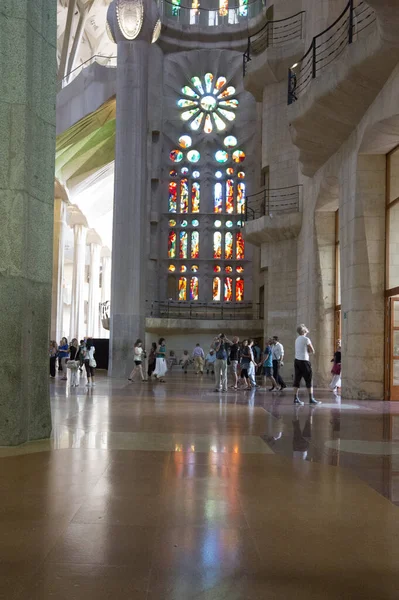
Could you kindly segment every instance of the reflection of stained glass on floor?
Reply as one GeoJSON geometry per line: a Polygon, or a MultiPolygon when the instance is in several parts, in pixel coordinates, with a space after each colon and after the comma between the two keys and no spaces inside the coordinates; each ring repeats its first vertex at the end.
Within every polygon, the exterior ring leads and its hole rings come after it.
{"type": "Polygon", "coordinates": [[[187,252],[188,240],[187,231],[181,231],[180,234],[179,259],[186,259],[187,257],[187,252]]]}
{"type": "Polygon", "coordinates": [[[221,299],[221,281],[220,277],[215,277],[213,280],[213,301],[220,301],[221,299]]]}
{"type": "Polygon", "coordinates": [[[191,257],[192,259],[199,258],[199,232],[194,230],[191,234],[191,257]]]}
{"type": "Polygon", "coordinates": [[[190,300],[195,301],[197,301],[199,297],[199,282],[198,277],[192,277],[190,281],[190,300]]]}
{"type": "Polygon", "coordinates": [[[192,213],[198,213],[200,210],[200,185],[197,181],[192,184],[191,206],[192,213]]]}
{"type": "Polygon", "coordinates": [[[230,214],[234,213],[234,182],[231,178],[226,181],[226,212],[230,214]]]}
{"type": "Polygon", "coordinates": [[[241,182],[237,184],[237,214],[241,214],[245,213],[245,183],[241,182]]]}
{"type": "Polygon", "coordinates": [[[240,277],[236,279],[235,294],[235,298],[237,302],[242,302],[244,298],[244,282],[243,278],[240,277]]]}
{"type": "Polygon", "coordinates": [[[225,234],[225,259],[229,260],[233,258],[233,235],[230,231],[225,234]]]}
{"type": "Polygon", "coordinates": [[[179,280],[179,300],[181,301],[185,301],[187,297],[187,281],[186,277],[180,277],[179,280]]]}
{"type": "Polygon", "coordinates": [[[176,231],[172,229],[169,233],[168,240],[168,254],[169,258],[175,258],[176,256],[176,231]]]}
{"type": "Polygon", "coordinates": [[[222,235],[219,231],[214,233],[213,240],[213,257],[217,259],[220,259],[222,254],[222,235]]]}
{"type": "Polygon", "coordinates": [[[169,184],[169,212],[176,212],[177,210],[177,182],[173,181],[172,180],[169,184]]]}
{"type": "Polygon", "coordinates": [[[233,281],[231,277],[227,277],[225,278],[224,287],[224,302],[228,302],[232,301],[233,297],[233,281]]]}
{"type": "Polygon", "coordinates": [[[214,213],[220,213],[222,212],[223,204],[223,197],[222,184],[219,182],[215,184],[214,189],[214,213]]]}
{"type": "Polygon", "coordinates": [[[188,180],[185,178],[181,180],[180,185],[180,212],[183,213],[188,213],[189,203],[189,199],[188,180]]]}
{"type": "Polygon", "coordinates": [[[244,258],[245,250],[245,243],[241,232],[237,232],[236,235],[236,259],[241,260],[245,259],[244,258]]]}

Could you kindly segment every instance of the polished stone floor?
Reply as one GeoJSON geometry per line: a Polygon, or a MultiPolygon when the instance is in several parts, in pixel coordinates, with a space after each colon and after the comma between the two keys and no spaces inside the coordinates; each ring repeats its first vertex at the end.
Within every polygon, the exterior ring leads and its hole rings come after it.
{"type": "Polygon", "coordinates": [[[130,383],[99,377],[95,389],[69,388],[63,381],[51,381],[54,438],[15,449],[0,448],[0,598],[8,600],[115,600],[285,600],[354,599],[377,600],[398,599],[399,529],[399,444],[399,404],[342,400],[329,392],[318,391],[322,406],[294,408],[290,389],[278,394],[265,391],[214,393],[211,378],[173,373],[166,383],[130,383]]]}

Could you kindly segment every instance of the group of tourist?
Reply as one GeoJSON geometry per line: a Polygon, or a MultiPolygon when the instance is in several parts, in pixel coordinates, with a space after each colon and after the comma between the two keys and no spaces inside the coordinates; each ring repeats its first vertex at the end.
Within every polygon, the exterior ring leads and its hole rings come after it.
{"type": "MultiPolygon", "coordinates": [[[[284,364],[284,348],[277,335],[269,338],[263,351],[257,342],[251,339],[244,339],[241,343],[238,337],[233,337],[231,341],[222,333],[215,337],[207,355],[198,342],[190,355],[186,349],[178,362],[174,351],[170,351],[169,359],[166,355],[166,341],[161,337],[157,343],[153,342],[148,358],[148,367],[146,375],[143,369],[143,362],[146,357],[142,342],[139,338],[134,345],[134,367],[128,380],[135,381],[138,376],[143,382],[153,378],[164,383],[167,371],[172,369],[174,365],[180,364],[185,375],[190,364],[194,365],[195,373],[201,375],[205,372],[215,376],[215,392],[228,392],[228,372],[231,377],[230,388],[234,390],[250,390],[260,387],[256,381],[256,375],[262,375],[265,390],[270,380],[270,391],[281,391],[287,387],[280,373],[280,369],[284,364]]],[[[294,380],[294,404],[303,406],[304,402],[299,397],[300,384],[303,378],[309,396],[309,404],[314,405],[321,404],[313,396],[313,376],[310,356],[315,350],[308,335],[309,331],[304,324],[297,327],[297,337],[295,341],[294,380]]],[[[341,355],[340,340],[333,361],[333,379],[331,387],[334,391],[340,387],[341,355]]]]}
{"type": "Polygon", "coordinates": [[[95,387],[95,370],[97,365],[94,357],[95,353],[95,349],[92,338],[85,338],[79,342],[75,337],[69,345],[67,338],[63,337],[58,345],[55,340],[50,341],[49,353],[50,365],[50,377],[55,379],[56,373],[57,359],[58,361],[58,368],[62,375],[61,380],[67,381],[67,370],[69,370],[71,375],[70,380],[71,387],[79,387],[79,374],[83,372],[84,366],[87,377],[87,387],[95,387]]]}

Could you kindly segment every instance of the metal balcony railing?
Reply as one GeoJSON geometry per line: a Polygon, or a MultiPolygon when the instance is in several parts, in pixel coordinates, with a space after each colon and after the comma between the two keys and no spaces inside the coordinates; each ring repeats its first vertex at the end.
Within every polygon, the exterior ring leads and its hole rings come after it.
{"type": "Polygon", "coordinates": [[[274,189],[266,188],[253,195],[247,196],[246,201],[246,213],[245,220],[247,221],[256,219],[265,216],[272,216],[278,214],[292,212],[298,212],[300,209],[300,205],[302,193],[302,185],[296,185],[283,188],[274,189]]]}
{"type": "Polygon", "coordinates": [[[245,77],[246,71],[246,65],[251,59],[253,55],[258,55],[266,49],[270,47],[279,47],[295,40],[302,39],[303,35],[304,16],[306,12],[302,11],[285,19],[270,21],[266,22],[265,25],[254,34],[248,37],[248,43],[247,48],[243,56],[243,74],[245,77]]]}
{"type": "Polygon", "coordinates": [[[299,63],[294,65],[289,69],[288,80],[288,104],[292,104],[305,93],[311,83],[326,67],[339,58],[347,46],[356,40],[360,34],[376,20],[374,10],[363,0],[350,0],[338,18],[326,29],[313,38],[311,45],[299,63]]]}
{"type": "MultiPolygon", "coordinates": [[[[170,300],[161,302],[157,301],[147,302],[146,317],[177,319],[208,320],[254,320],[263,319],[264,309],[263,304],[258,304],[250,302],[229,302],[224,303],[216,302],[212,303],[194,302],[184,302],[170,300]]],[[[108,301],[101,305],[101,310],[102,322],[109,324],[110,312],[110,302],[108,301]]]]}
{"type": "MultiPolygon", "coordinates": [[[[220,6],[219,0],[212,0],[209,7],[201,6],[199,0],[196,2],[192,2],[191,6],[185,6],[180,4],[178,0],[159,0],[158,4],[162,22],[166,19],[182,25],[208,27],[218,27],[228,25],[246,24],[248,20],[253,18],[261,13],[266,4],[266,0],[253,0],[246,3],[238,0],[227,0],[223,6],[220,6]]],[[[190,0],[185,0],[188,4],[190,0]]]]}
{"type": "Polygon", "coordinates": [[[57,87],[57,91],[59,91],[73,81],[84,69],[88,67],[95,62],[104,66],[111,68],[116,68],[117,64],[117,56],[105,56],[97,54],[98,55],[94,55],[73,69],[68,73],[58,82],[57,87]]]}

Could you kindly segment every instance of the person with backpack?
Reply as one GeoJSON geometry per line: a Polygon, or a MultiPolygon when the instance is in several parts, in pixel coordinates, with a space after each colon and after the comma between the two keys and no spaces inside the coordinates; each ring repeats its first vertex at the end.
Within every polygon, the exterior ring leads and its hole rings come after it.
{"type": "Polygon", "coordinates": [[[219,391],[227,392],[227,361],[228,357],[229,347],[231,343],[226,337],[223,333],[215,338],[213,346],[216,354],[215,367],[215,392],[221,392],[219,391]]]}

